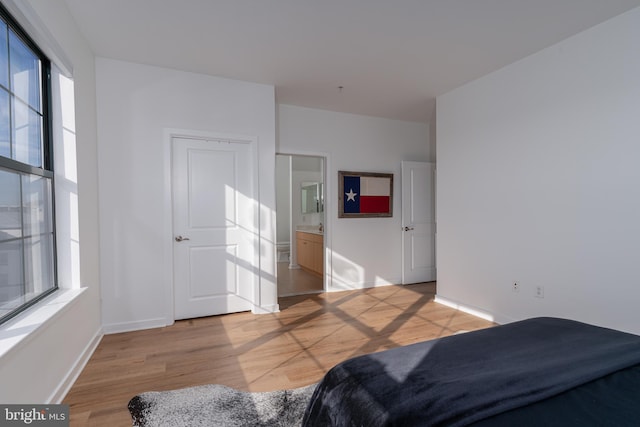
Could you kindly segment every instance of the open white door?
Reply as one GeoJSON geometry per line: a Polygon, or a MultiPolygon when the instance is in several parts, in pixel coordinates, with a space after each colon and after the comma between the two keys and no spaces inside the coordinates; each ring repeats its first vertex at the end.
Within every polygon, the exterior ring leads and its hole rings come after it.
{"type": "Polygon", "coordinates": [[[402,239],[403,249],[402,253],[403,265],[402,283],[407,284],[432,281],[436,280],[435,255],[435,200],[434,195],[435,167],[433,163],[402,161],[402,239]]]}
{"type": "Polygon", "coordinates": [[[249,310],[253,309],[253,292],[257,268],[257,207],[254,196],[254,172],[253,148],[250,141],[222,141],[207,139],[173,137],[172,142],[172,180],[174,247],[174,314],[176,319],[182,319],[249,310]]]}

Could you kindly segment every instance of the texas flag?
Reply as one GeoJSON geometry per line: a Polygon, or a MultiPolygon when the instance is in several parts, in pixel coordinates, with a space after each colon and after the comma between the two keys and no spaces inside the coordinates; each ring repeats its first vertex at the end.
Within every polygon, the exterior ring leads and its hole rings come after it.
{"type": "Polygon", "coordinates": [[[352,213],[359,214],[371,213],[369,214],[389,214],[391,211],[390,197],[391,179],[387,177],[351,176],[345,175],[343,185],[344,192],[343,198],[344,214],[352,213]]]}

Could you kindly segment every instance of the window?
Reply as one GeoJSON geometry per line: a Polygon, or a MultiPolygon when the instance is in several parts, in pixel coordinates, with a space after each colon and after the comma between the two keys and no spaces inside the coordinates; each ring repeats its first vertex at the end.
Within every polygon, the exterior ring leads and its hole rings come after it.
{"type": "Polygon", "coordinates": [[[53,168],[50,132],[49,101],[50,62],[4,9],[0,6],[0,324],[57,289],[55,258],[54,202],[53,193],[53,168]]]}

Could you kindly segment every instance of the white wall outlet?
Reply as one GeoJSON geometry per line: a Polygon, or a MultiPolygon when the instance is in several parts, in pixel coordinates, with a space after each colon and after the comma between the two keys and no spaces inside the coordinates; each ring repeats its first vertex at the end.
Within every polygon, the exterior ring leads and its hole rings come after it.
{"type": "Polygon", "coordinates": [[[512,288],[513,292],[519,292],[520,290],[520,284],[517,282],[513,282],[512,288]]]}
{"type": "Polygon", "coordinates": [[[535,297],[542,298],[544,298],[544,287],[542,286],[535,286],[534,290],[535,294],[534,292],[535,297]]]}

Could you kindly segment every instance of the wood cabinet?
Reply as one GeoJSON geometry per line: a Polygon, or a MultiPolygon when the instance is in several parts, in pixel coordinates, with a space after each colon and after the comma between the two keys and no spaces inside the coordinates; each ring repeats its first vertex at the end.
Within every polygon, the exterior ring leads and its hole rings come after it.
{"type": "Polygon", "coordinates": [[[297,263],[303,269],[313,274],[323,276],[323,236],[319,234],[300,231],[296,231],[297,255],[297,263]]]}

